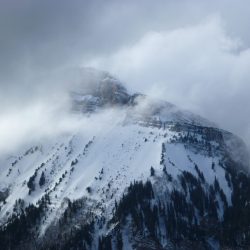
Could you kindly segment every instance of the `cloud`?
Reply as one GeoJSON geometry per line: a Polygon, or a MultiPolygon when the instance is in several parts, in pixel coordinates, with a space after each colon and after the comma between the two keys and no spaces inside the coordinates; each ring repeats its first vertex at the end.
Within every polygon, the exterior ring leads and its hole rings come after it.
{"type": "Polygon", "coordinates": [[[106,133],[123,120],[126,113],[116,109],[107,109],[99,113],[94,114],[90,116],[84,116],[80,114],[69,113],[67,109],[63,111],[62,106],[48,106],[48,103],[34,103],[34,106],[28,106],[24,109],[20,110],[9,110],[5,113],[0,113],[0,147],[1,157],[10,155],[17,150],[26,149],[37,144],[41,145],[44,142],[49,141],[50,144],[54,139],[58,140],[61,136],[68,135],[74,135],[78,133],[82,133],[91,137],[106,133]]]}
{"type": "Polygon", "coordinates": [[[249,142],[250,114],[250,99],[247,97],[250,90],[249,78],[250,80],[250,49],[246,48],[240,39],[233,38],[226,33],[223,21],[220,16],[216,15],[202,21],[196,25],[170,30],[153,31],[149,32],[131,46],[123,47],[107,57],[98,57],[89,62],[84,63],[110,71],[119,77],[128,84],[129,88],[172,102],[184,108],[192,110],[204,116],[217,123],[223,128],[235,132],[249,142]]]}
{"type": "MultiPolygon", "coordinates": [[[[93,65],[110,71],[127,84],[128,88],[167,100],[198,113],[216,122],[223,128],[230,130],[243,137],[244,141],[250,141],[249,91],[249,51],[250,43],[249,20],[249,0],[242,0],[240,4],[235,0],[208,1],[192,0],[188,1],[176,0],[143,1],[101,0],[86,1],[78,0],[22,0],[1,0],[0,5],[0,121],[2,131],[0,135],[1,141],[13,141],[12,133],[20,141],[33,131],[32,135],[43,130],[39,125],[40,121],[52,128],[56,126],[56,114],[67,108],[67,98],[66,91],[80,79],[72,74],[64,73],[81,65],[93,65]],[[40,118],[37,113],[43,114],[40,118]]],[[[60,125],[64,115],[60,115],[60,125]]]]}

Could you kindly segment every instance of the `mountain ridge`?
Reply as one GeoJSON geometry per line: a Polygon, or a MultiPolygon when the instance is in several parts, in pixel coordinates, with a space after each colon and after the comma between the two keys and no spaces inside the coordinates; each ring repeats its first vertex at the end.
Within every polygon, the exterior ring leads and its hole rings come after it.
{"type": "Polygon", "coordinates": [[[0,240],[4,249],[177,249],[220,249],[228,247],[247,249],[250,242],[249,220],[250,189],[247,157],[247,152],[242,141],[230,133],[212,126],[204,119],[189,113],[184,112],[173,105],[166,102],[152,100],[144,95],[128,93],[118,80],[101,72],[93,74],[104,75],[104,81],[99,82],[102,77],[92,78],[91,85],[95,80],[98,88],[76,90],[73,96],[72,110],[81,116],[85,116],[91,130],[82,129],[50,138],[38,144],[15,152],[13,157],[0,160],[1,173],[0,214],[0,240]],[[238,150],[243,154],[237,160],[238,150]]]}

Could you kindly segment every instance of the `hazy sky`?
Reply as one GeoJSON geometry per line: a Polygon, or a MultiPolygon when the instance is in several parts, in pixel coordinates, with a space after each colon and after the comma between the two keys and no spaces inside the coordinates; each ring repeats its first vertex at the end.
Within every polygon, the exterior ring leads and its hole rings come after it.
{"type": "Polygon", "coordinates": [[[12,134],[11,130],[17,130],[17,124],[22,124],[25,129],[25,136],[35,124],[29,125],[29,121],[37,120],[35,127],[37,130],[40,118],[32,115],[37,113],[48,114],[44,120],[46,124],[52,114],[57,108],[51,108],[51,96],[56,103],[55,97],[60,98],[61,89],[52,76],[57,72],[62,72],[66,69],[82,66],[91,66],[109,71],[126,83],[127,87],[132,90],[138,91],[167,100],[197,113],[213,121],[222,127],[239,135],[250,145],[250,41],[249,17],[250,0],[203,0],[160,0],[156,1],[82,0],[0,0],[0,123],[2,127],[2,135],[12,134]],[[26,115],[26,120],[24,125],[22,114],[26,115]]]}

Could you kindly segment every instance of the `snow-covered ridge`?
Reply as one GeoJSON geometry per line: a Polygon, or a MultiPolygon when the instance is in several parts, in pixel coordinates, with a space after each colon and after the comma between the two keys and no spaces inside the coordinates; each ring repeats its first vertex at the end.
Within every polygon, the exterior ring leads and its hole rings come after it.
{"type": "Polygon", "coordinates": [[[91,84],[91,85],[83,83],[71,93],[73,105],[73,110],[78,112],[91,114],[92,113],[107,108],[115,108],[119,107],[125,109],[126,115],[124,122],[124,124],[138,123],[143,126],[154,126],[159,128],[163,128],[170,124],[182,124],[182,130],[187,128],[188,130],[193,126],[198,126],[207,128],[211,131],[218,131],[222,134],[224,146],[226,147],[229,154],[247,170],[249,167],[249,156],[248,151],[243,141],[238,137],[228,132],[218,128],[216,124],[198,115],[186,110],[183,110],[173,104],[166,101],[154,99],[141,93],[130,93],[120,81],[106,72],[98,71],[89,68],[83,70],[84,79],[92,79],[88,80],[91,84]]]}
{"type": "Polygon", "coordinates": [[[107,133],[102,137],[95,137],[95,135],[85,135],[84,131],[74,135],[63,136],[45,145],[36,146],[25,152],[21,152],[7,161],[1,162],[1,183],[5,183],[6,187],[9,191],[9,195],[5,200],[7,204],[2,204],[0,215],[2,221],[6,221],[6,213],[11,212],[16,200],[21,199],[25,200],[26,204],[32,203],[36,204],[47,192],[50,195],[52,212],[47,217],[51,220],[59,213],[61,204],[65,198],[76,199],[86,196],[97,201],[102,201],[103,205],[110,211],[114,204],[115,199],[119,200],[128,185],[135,180],[145,180],[149,177],[150,169],[153,165],[156,171],[162,172],[161,159],[162,143],[166,143],[166,160],[170,174],[177,178],[179,173],[183,170],[187,170],[195,173],[194,164],[190,164],[190,158],[200,167],[202,172],[206,173],[207,182],[212,183],[216,176],[225,188],[225,192],[230,198],[230,190],[226,184],[225,176],[223,168],[219,165],[219,161],[222,160],[223,154],[214,155],[198,154],[191,149],[187,151],[182,143],[173,143],[176,139],[180,137],[179,133],[172,130],[169,126],[164,129],[160,129],[153,127],[142,127],[139,125],[128,125],[126,126],[117,126],[107,133]],[[35,173],[34,190],[27,185],[30,179],[35,173]],[[38,185],[43,171],[45,174],[45,181],[44,185],[38,185]],[[217,171],[212,171],[212,162],[214,162],[217,171]],[[91,191],[86,190],[89,187],[91,191]]]}

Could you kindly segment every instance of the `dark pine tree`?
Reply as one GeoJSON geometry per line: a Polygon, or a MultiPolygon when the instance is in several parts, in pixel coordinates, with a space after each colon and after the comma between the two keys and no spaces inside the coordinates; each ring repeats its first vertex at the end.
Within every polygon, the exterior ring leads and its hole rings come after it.
{"type": "Polygon", "coordinates": [[[155,171],[153,167],[151,165],[150,172],[151,176],[154,176],[155,175],[155,171]]]}
{"type": "Polygon", "coordinates": [[[44,172],[42,172],[39,182],[40,187],[44,185],[45,183],[45,176],[44,172]]]}

